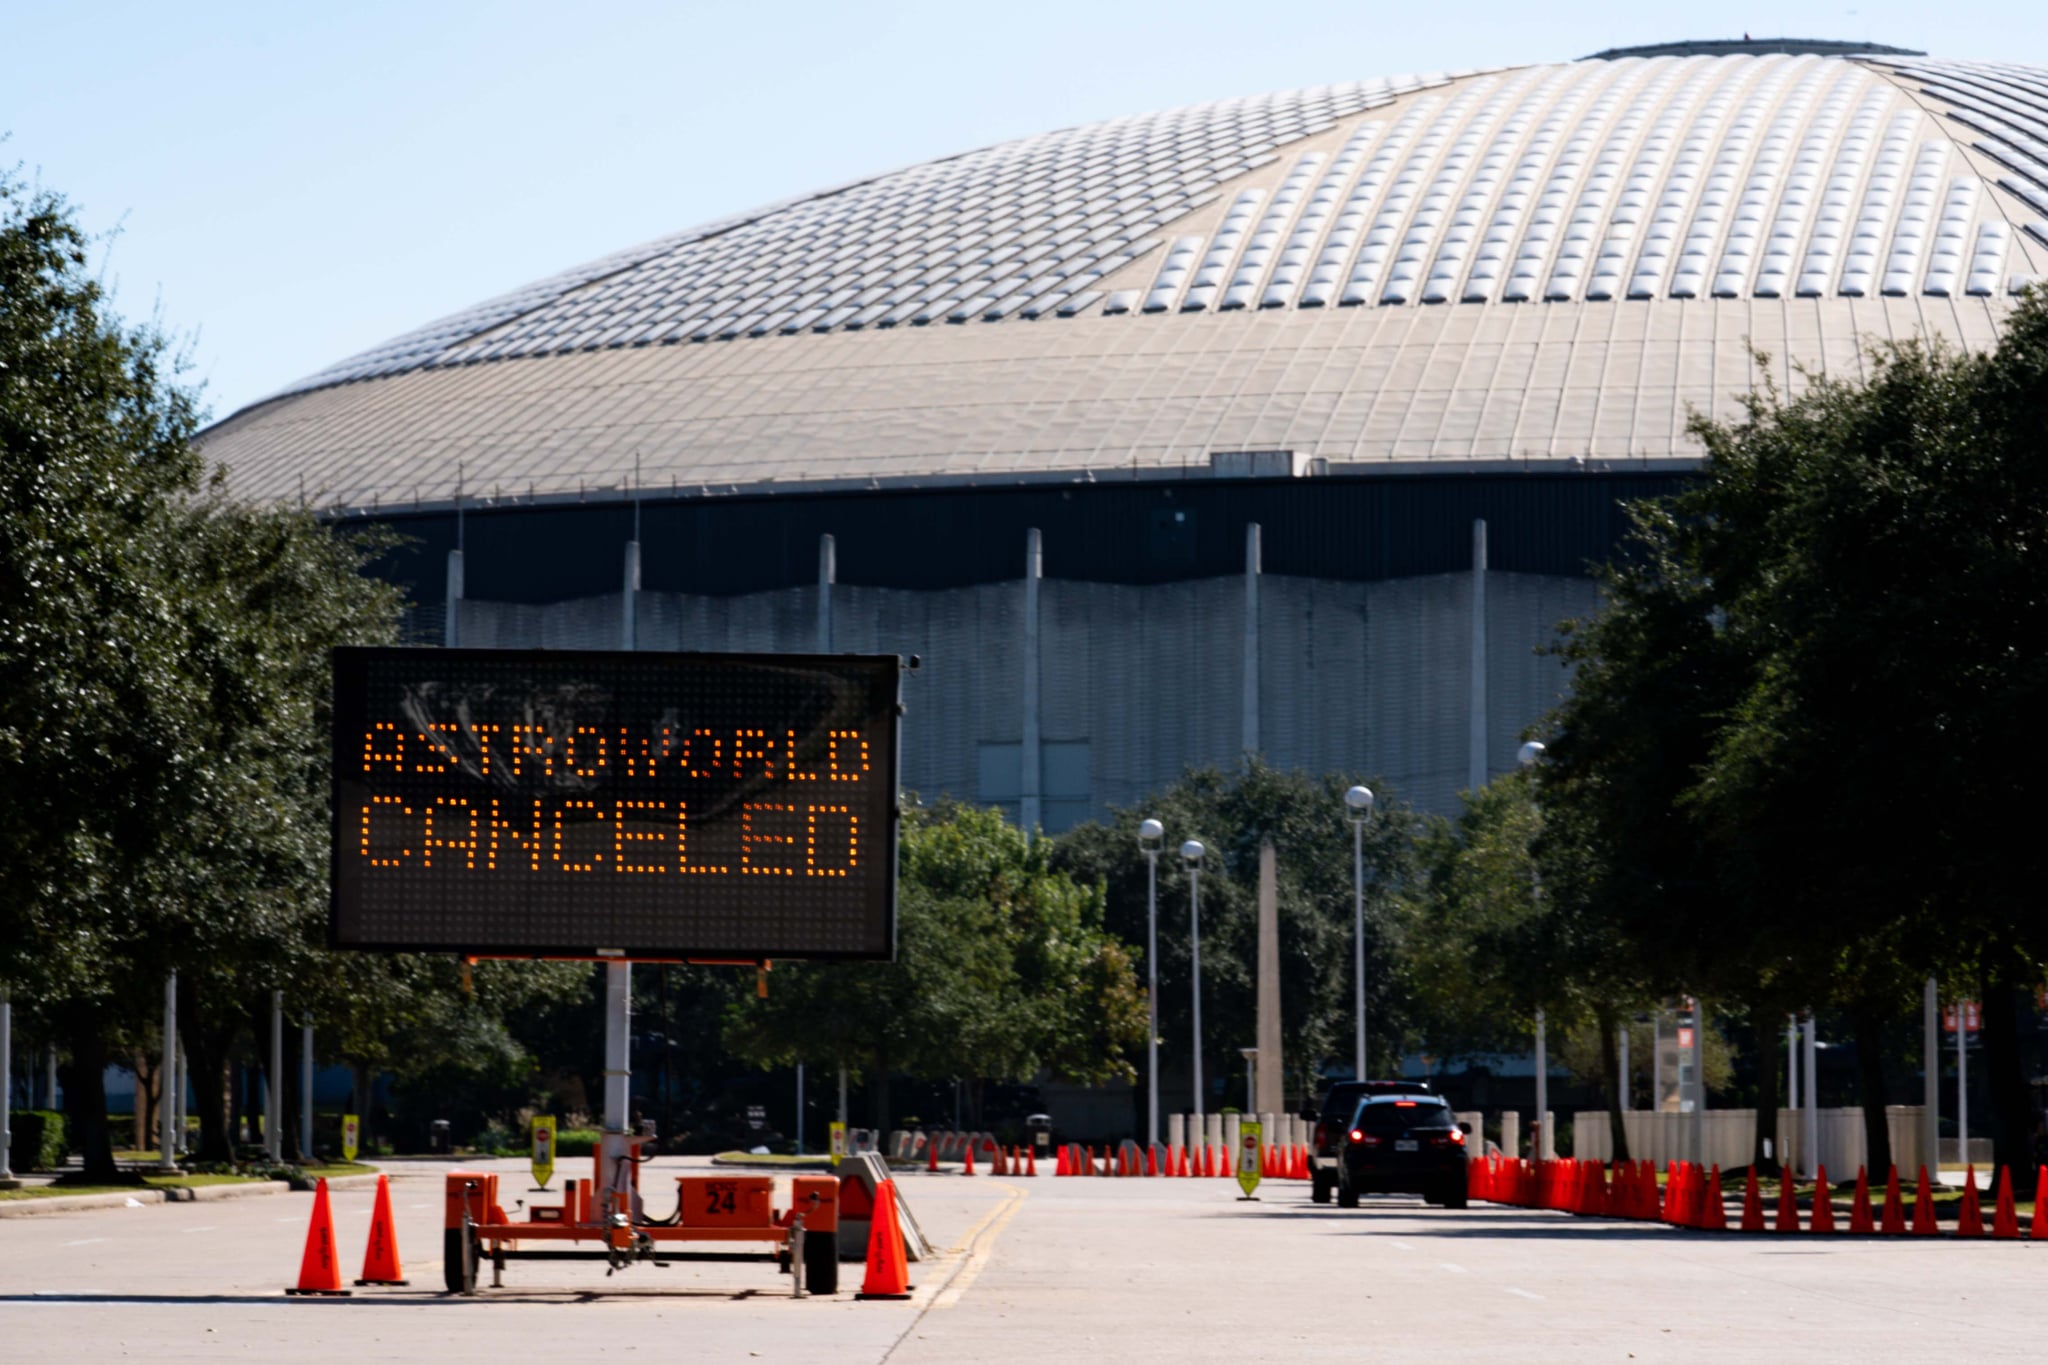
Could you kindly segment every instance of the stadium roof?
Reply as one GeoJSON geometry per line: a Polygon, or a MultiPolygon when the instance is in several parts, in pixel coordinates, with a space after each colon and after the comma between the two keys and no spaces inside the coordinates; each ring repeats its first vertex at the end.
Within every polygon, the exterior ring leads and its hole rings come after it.
{"type": "Polygon", "coordinates": [[[834,188],[626,250],[443,319],[318,373],[209,430],[204,443],[244,494],[342,507],[561,497],[637,488],[718,491],[924,483],[1184,476],[1230,450],[1290,451],[1296,468],[1347,471],[1573,460],[1620,467],[1694,458],[1683,427],[1691,408],[1722,412],[1754,382],[1757,350],[1789,386],[1795,364],[1853,373],[1871,339],[1935,332],[1976,347],[1990,343],[2014,292],[2048,272],[2048,68],[1939,60],[1863,45],[1749,39],[1678,47],[1733,55],[1633,55],[1478,72],[1407,76],[1201,105],[1048,133],[834,188]]]}

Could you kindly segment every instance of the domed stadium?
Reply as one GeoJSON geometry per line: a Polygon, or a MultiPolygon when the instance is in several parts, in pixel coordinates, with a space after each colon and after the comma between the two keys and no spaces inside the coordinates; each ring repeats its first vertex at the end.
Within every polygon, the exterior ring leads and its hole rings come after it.
{"type": "Polygon", "coordinates": [[[907,787],[999,805],[1053,831],[1155,791],[1190,765],[1231,764],[1251,752],[1282,768],[1374,774],[1427,810],[1512,764],[1518,737],[1566,685],[1558,660],[1538,654],[1557,621],[1596,605],[1589,569],[1618,545],[1624,500],[1674,489],[1699,458],[1688,414],[1730,415],[1753,384],[1862,373],[1871,343],[1930,334],[1985,348],[2019,293],[2048,269],[2048,69],[1825,41],[1747,40],[1611,50],[1579,61],[1376,79],[1194,106],[1047,133],[827,189],[621,251],[412,331],[229,416],[202,439],[243,497],[307,501],[337,519],[384,521],[413,540],[387,571],[412,589],[415,637],[457,645],[917,653],[902,760],[907,787]]]}

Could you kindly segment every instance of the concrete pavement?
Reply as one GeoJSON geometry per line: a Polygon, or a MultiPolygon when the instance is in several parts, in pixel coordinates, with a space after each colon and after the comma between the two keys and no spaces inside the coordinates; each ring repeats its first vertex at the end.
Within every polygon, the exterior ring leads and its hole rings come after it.
{"type": "MultiPolygon", "coordinates": [[[[286,1301],[279,1293],[296,1272],[311,1196],[98,1211],[0,1223],[0,1359],[295,1360],[568,1361],[594,1358],[872,1362],[1252,1361],[1409,1354],[1545,1360],[2038,1359],[2048,1246],[1835,1238],[1719,1236],[1482,1206],[1456,1213],[1389,1198],[1353,1212],[1309,1204],[1305,1184],[1267,1183],[1261,1203],[1238,1203],[1228,1182],[904,1176],[901,1187],[942,1257],[911,1268],[917,1295],[908,1303],[854,1303],[861,1266],[849,1262],[836,1300],[788,1301],[788,1281],[767,1265],[636,1267],[608,1280],[601,1264],[512,1263],[505,1288],[468,1301],[440,1294],[440,1179],[447,1166],[397,1167],[394,1196],[411,1289],[361,1291],[349,1301],[286,1301]]],[[[372,1191],[334,1194],[345,1271],[352,1277],[362,1253],[372,1191]]],[[[663,1160],[641,1175],[651,1191],[691,1163],[663,1160]]],[[[526,1197],[524,1169],[502,1162],[510,1197],[526,1197]]]]}

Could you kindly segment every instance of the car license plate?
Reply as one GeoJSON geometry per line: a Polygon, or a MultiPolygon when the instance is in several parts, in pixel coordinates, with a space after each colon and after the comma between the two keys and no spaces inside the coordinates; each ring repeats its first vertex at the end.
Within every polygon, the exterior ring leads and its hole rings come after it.
{"type": "Polygon", "coordinates": [[[1413,1139],[1398,1139],[1394,1144],[1394,1150],[1398,1152],[1412,1152],[1418,1150],[1418,1141],[1413,1139]]]}

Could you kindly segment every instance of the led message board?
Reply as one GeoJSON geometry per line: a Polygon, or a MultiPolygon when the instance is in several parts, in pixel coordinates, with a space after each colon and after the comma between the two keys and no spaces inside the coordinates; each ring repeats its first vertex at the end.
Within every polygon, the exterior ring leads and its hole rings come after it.
{"type": "Polygon", "coordinates": [[[330,940],[336,947],[545,956],[619,951],[639,957],[891,959],[894,949],[899,661],[895,656],[816,656],[351,647],[335,651],[333,892],[330,940]]]}

